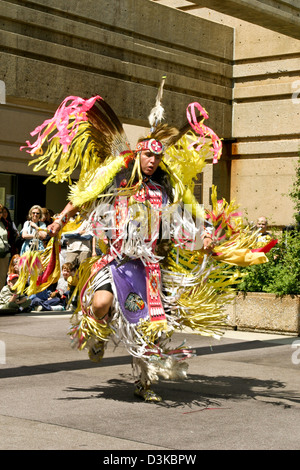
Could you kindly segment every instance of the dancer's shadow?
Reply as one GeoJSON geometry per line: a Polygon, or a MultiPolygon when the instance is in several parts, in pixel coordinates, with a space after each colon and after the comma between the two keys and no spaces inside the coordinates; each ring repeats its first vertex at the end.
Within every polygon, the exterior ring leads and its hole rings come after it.
{"type": "MultiPolygon", "coordinates": [[[[223,407],[226,400],[234,401],[251,399],[258,400],[271,404],[290,408],[300,406],[300,395],[298,391],[296,392],[285,390],[285,384],[275,380],[262,380],[255,378],[249,378],[230,376],[218,376],[210,377],[202,375],[190,375],[185,381],[161,381],[153,386],[154,390],[163,397],[163,401],[156,404],[158,405],[170,408],[177,407],[223,407]]],[[[120,378],[108,380],[105,384],[101,384],[90,387],[68,387],[65,391],[68,395],[60,400],[74,400],[105,399],[133,403],[141,400],[133,395],[134,386],[129,375],[121,375],[120,378]]]]}

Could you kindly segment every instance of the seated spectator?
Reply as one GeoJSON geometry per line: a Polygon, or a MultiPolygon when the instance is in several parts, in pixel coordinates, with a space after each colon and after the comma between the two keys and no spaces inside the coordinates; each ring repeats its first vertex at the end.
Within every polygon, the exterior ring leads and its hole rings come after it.
{"type": "Polygon", "coordinates": [[[65,263],[62,267],[62,276],[57,283],[55,290],[46,289],[46,290],[38,294],[31,297],[31,309],[38,311],[50,311],[54,310],[57,311],[61,310],[65,310],[67,304],[69,291],[68,279],[72,271],[72,265],[69,263],[65,263]]]}
{"type": "Polygon", "coordinates": [[[1,289],[0,294],[0,309],[9,311],[12,313],[20,313],[26,311],[31,311],[30,307],[31,301],[28,297],[22,294],[18,294],[17,292],[13,290],[13,287],[17,281],[19,276],[18,274],[9,274],[7,278],[7,284],[1,289]]]}
{"type": "Polygon", "coordinates": [[[57,287],[56,291],[61,295],[63,295],[67,292],[69,291],[69,277],[73,275],[74,274],[73,270],[73,266],[72,263],[65,263],[62,265],[61,272],[61,276],[59,280],[58,279],[57,287]]]}

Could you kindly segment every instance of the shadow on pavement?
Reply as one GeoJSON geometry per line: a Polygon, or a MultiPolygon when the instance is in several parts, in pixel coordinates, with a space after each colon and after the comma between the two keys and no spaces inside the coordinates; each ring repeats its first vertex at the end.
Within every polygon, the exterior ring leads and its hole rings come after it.
{"type": "Polygon", "coordinates": [[[18,377],[25,376],[40,375],[45,374],[56,373],[62,371],[69,371],[94,368],[110,367],[116,365],[123,365],[131,363],[131,356],[115,356],[117,357],[105,358],[98,364],[86,359],[81,360],[77,361],[71,361],[52,363],[39,364],[30,366],[23,366],[11,368],[6,368],[0,369],[0,378],[18,377]]]}
{"type": "MultiPolygon", "coordinates": [[[[181,382],[169,381],[161,381],[157,384],[153,386],[154,390],[163,397],[163,401],[155,405],[169,408],[190,407],[192,412],[192,408],[196,407],[206,409],[208,408],[221,409],[225,408],[224,400],[231,400],[230,407],[233,401],[259,398],[260,401],[264,401],[273,405],[277,405],[289,408],[300,405],[300,396],[298,392],[285,391],[285,384],[281,382],[272,380],[260,380],[256,378],[250,378],[230,376],[222,376],[210,377],[202,375],[189,375],[187,379],[181,382]]],[[[68,387],[65,391],[67,396],[58,400],[70,400],[75,401],[95,399],[103,399],[114,400],[124,402],[135,402],[140,399],[133,396],[134,385],[130,376],[125,376],[120,379],[115,378],[107,381],[103,384],[95,385],[91,387],[68,387]]]]}

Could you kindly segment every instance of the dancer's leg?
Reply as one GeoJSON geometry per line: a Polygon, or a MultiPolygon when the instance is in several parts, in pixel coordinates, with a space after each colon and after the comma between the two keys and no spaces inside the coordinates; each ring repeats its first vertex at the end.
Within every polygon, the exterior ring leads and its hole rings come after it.
{"type": "MultiPolygon", "coordinates": [[[[113,296],[112,292],[105,290],[97,290],[94,295],[92,303],[92,311],[95,318],[99,321],[108,322],[110,318],[109,319],[112,304],[113,300],[113,296]]],[[[89,349],[89,358],[94,362],[100,362],[103,358],[105,347],[105,342],[102,340],[96,340],[93,345],[89,349]]]]}
{"type": "Polygon", "coordinates": [[[97,290],[94,295],[92,303],[92,307],[93,313],[97,320],[107,320],[107,317],[110,311],[111,306],[113,301],[113,296],[112,292],[105,290],[97,290]]]}
{"type": "Polygon", "coordinates": [[[149,364],[147,360],[137,358],[133,358],[133,362],[135,369],[140,371],[138,380],[135,385],[134,394],[142,399],[147,402],[160,402],[162,399],[152,388],[151,378],[149,368],[149,364]]]}

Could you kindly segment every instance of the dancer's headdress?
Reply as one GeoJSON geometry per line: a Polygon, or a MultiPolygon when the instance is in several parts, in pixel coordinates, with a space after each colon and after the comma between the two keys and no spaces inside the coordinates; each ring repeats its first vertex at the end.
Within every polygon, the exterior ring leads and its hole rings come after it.
{"type": "Polygon", "coordinates": [[[169,144],[169,139],[174,136],[178,134],[178,130],[175,128],[162,123],[165,116],[165,111],[162,105],[163,90],[166,77],[163,76],[158,90],[154,106],[151,110],[148,119],[150,127],[150,132],[146,137],[140,138],[138,142],[135,151],[139,152],[143,150],[150,150],[153,154],[160,155],[168,148],[169,144]]]}
{"type": "Polygon", "coordinates": [[[173,178],[173,183],[177,184],[180,178],[181,186],[178,197],[188,189],[193,192],[193,179],[202,171],[206,159],[213,157],[213,162],[217,161],[221,154],[221,142],[214,132],[204,124],[204,120],[208,118],[206,111],[197,103],[191,103],[187,109],[187,121],[179,130],[162,122],[164,115],[162,100],[165,77],[163,77],[156,97],[155,105],[149,115],[150,133],[140,140],[135,151],[131,149],[122,125],[120,121],[110,106],[98,95],[88,99],[72,96],[67,97],[61,104],[51,119],[47,120],[32,132],[32,136],[38,135],[36,141],[32,144],[27,141],[27,151],[32,155],[40,155],[29,163],[34,165],[34,172],[44,168],[49,175],[45,182],[49,181],[56,182],[71,181],[71,176],[79,179],[76,188],[72,187],[70,198],[75,205],[81,205],[89,201],[92,196],[98,197],[112,180],[118,171],[139,155],[140,150],[147,148],[154,153],[164,153],[163,164],[173,178]],[[79,176],[73,173],[80,168],[79,176]],[[200,116],[196,117],[196,111],[200,111],[200,116]]]}

